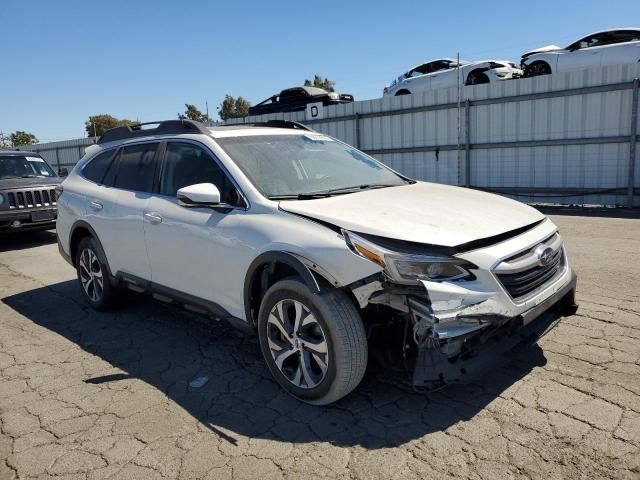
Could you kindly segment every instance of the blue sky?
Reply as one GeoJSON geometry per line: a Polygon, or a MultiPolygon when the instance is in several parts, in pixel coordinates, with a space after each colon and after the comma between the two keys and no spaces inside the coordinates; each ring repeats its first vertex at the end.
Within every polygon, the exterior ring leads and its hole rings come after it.
{"type": "Polygon", "coordinates": [[[204,109],[206,100],[213,115],[225,94],[244,96],[254,104],[284,88],[296,85],[318,73],[335,80],[337,90],[353,93],[357,100],[381,97],[383,86],[410,66],[430,58],[460,55],[466,59],[492,58],[519,61],[521,52],[552,43],[564,45],[592,31],[617,26],[640,26],[640,2],[636,0],[599,1],[535,0],[529,8],[523,0],[499,1],[419,1],[413,2],[341,1],[298,2],[264,1],[93,1],[3,0],[0,10],[0,48],[2,63],[0,70],[0,132],[33,131],[41,141],[60,140],[84,136],[84,122],[89,115],[103,113],[143,121],[175,118],[187,102],[204,109]]]}

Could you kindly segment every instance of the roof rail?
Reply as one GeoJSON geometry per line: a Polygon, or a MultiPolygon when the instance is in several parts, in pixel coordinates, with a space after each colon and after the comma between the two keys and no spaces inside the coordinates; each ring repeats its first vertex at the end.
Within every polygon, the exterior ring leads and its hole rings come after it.
{"type": "Polygon", "coordinates": [[[97,143],[99,144],[113,141],[139,137],[158,135],[175,134],[210,134],[209,130],[203,123],[192,120],[185,119],[183,120],[170,120],[155,122],[138,123],[130,125],[113,128],[106,131],[99,139],[97,143]],[[157,125],[157,128],[141,128],[146,125],[157,125]]]}
{"type": "Polygon", "coordinates": [[[316,131],[311,128],[299,122],[283,120],[269,120],[265,122],[248,122],[244,123],[226,124],[220,126],[224,127],[228,127],[249,126],[260,127],[279,128],[298,129],[312,132],[316,131]]]}

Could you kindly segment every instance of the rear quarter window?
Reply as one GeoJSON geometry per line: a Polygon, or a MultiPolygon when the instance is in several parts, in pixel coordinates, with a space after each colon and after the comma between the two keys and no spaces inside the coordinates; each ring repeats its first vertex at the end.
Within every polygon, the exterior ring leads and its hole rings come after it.
{"type": "Polygon", "coordinates": [[[120,189],[141,192],[151,192],[153,187],[153,183],[156,164],[156,153],[159,144],[155,143],[147,143],[122,147],[117,164],[115,166],[115,177],[113,183],[114,187],[120,189]]]}
{"type": "Polygon", "coordinates": [[[82,171],[82,175],[87,179],[98,184],[102,183],[106,172],[112,161],[116,150],[109,150],[98,155],[86,164],[82,171]]]}

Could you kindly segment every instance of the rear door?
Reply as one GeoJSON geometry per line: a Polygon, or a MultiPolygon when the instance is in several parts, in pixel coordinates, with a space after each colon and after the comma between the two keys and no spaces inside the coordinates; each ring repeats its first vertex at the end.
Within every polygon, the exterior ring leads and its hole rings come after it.
{"type": "MultiPolygon", "coordinates": [[[[146,280],[151,279],[151,273],[144,236],[143,217],[147,202],[153,189],[159,142],[145,142],[122,147],[106,172],[99,188],[88,198],[87,211],[90,224],[94,227],[103,247],[113,274],[124,273],[146,280]]],[[[85,169],[91,165],[92,160],[85,169]]]]}
{"type": "Polygon", "coordinates": [[[610,33],[610,42],[603,49],[602,65],[617,65],[627,63],[635,63],[640,61],[640,31],[636,30],[619,30],[610,33]]]}

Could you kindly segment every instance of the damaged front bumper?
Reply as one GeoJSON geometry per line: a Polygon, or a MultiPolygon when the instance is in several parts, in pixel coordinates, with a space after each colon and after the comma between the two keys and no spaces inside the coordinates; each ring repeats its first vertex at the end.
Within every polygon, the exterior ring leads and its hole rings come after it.
{"type": "MultiPolygon", "coordinates": [[[[468,372],[482,368],[487,359],[496,359],[524,339],[536,339],[555,325],[560,316],[573,314],[576,310],[575,299],[576,275],[570,267],[562,238],[551,221],[547,220],[526,231],[508,239],[485,246],[456,253],[451,258],[467,263],[470,275],[462,279],[429,280],[427,274],[413,282],[399,283],[392,270],[380,272],[350,285],[354,297],[370,320],[370,327],[375,330],[382,324],[393,329],[385,335],[396,345],[394,335],[402,336],[402,357],[407,367],[415,356],[413,382],[415,386],[431,389],[460,380],[468,372]]],[[[385,336],[373,333],[370,337],[377,352],[385,343],[385,336]]]]}
{"type": "MultiPolygon", "coordinates": [[[[422,286],[410,287],[388,284],[384,282],[369,282],[353,291],[357,300],[362,304],[366,303],[388,307],[403,317],[407,323],[407,337],[413,337],[413,342],[405,337],[403,356],[407,358],[409,349],[415,354],[415,367],[413,371],[413,385],[431,391],[447,384],[461,381],[472,373],[481,371],[523,342],[534,342],[557,324],[562,315],[572,315],[577,309],[575,302],[576,274],[568,265],[565,258],[565,269],[554,279],[523,301],[514,300],[496,283],[488,286],[487,278],[480,278],[475,282],[421,282],[422,286]]],[[[490,276],[490,272],[478,272],[479,278],[484,274],[490,276]]]]}
{"type": "MultiPolygon", "coordinates": [[[[563,315],[572,315],[577,309],[575,302],[575,291],[577,278],[573,270],[569,269],[567,280],[550,295],[536,305],[513,317],[487,314],[476,318],[470,317],[460,317],[456,320],[443,323],[436,322],[429,331],[424,332],[424,337],[415,336],[418,346],[413,378],[413,386],[431,390],[436,389],[448,384],[462,381],[473,374],[488,370],[489,366],[499,362],[502,357],[520,345],[535,342],[557,325],[563,315]]],[[[411,315],[423,318],[425,304],[410,300],[411,315]]]]}

